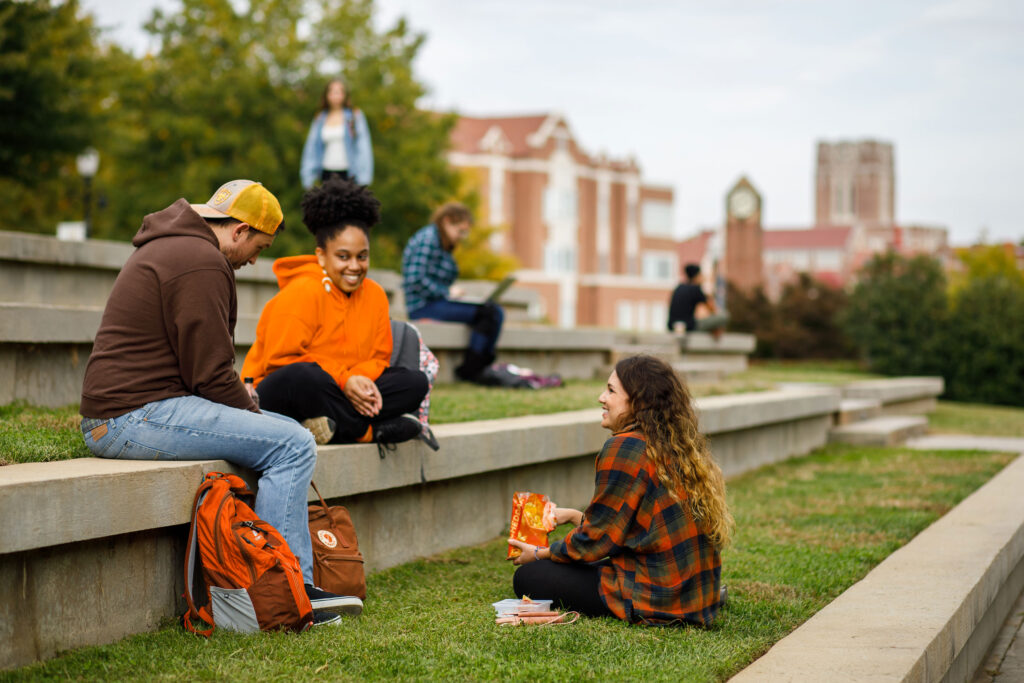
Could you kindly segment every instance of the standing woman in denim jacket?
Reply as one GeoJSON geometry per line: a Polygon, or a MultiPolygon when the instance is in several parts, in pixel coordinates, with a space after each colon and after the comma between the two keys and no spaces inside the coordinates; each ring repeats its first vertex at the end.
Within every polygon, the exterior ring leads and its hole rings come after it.
{"type": "Polygon", "coordinates": [[[303,149],[300,172],[303,187],[308,190],[318,181],[334,177],[350,179],[361,185],[368,185],[372,182],[373,170],[373,155],[370,135],[366,120],[361,110],[351,107],[345,84],[339,79],[333,79],[326,86],[320,101],[320,109],[312,123],[303,149]]]}

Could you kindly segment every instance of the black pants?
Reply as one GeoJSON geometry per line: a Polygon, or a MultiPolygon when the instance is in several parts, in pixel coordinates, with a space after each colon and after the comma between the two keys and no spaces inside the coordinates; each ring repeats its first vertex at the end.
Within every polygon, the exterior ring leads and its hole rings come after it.
{"type": "Polygon", "coordinates": [[[518,597],[528,596],[532,599],[553,599],[553,605],[589,616],[615,616],[608,609],[600,596],[600,564],[558,563],[545,559],[520,566],[516,571],[513,578],[513,588],[518,597]]]}
{"type": "Polygon", "coordinates": [[[339,178],[346,181],[349,177],[348,170],[339,171],[323,169],[321,175],[321,181],[324,182],[333,178],[339,178]]]}
{"type": "Polygon", "coordinates": [[[427,377],[423,372],[400,367],[388,367],[375,382],[382,396],[382,407],[380,413],[372,419],[358,413],[333,378],[315,363],[306,362],[292,364],[279,369],[267,376],[258,387],[260,407],[302,421],[312,417],[327,416],[336,422],[336,431],[330,443],[352,443],[364,434],[371,424],[406,413],[415,413],[429,389],[427,377]]]}

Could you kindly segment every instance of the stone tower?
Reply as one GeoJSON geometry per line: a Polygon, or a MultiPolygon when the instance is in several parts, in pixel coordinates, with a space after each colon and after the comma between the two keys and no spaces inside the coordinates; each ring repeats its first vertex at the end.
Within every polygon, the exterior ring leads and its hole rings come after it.
{"type": "Polygon", "coordinates": [[[741,289],[748,291],[762,284],[763,276],[762,198],[746,177],[742,177],[726,194],[726,219],[724,239],[724,264],[723,272],[725,279],[741,289]]]}
{"type": "Polygon", "coordinates": [[[895,220],[895,185],[894,152],[892,143],[871,140],[857,141],[819,142],[817,153],[815,212],[816,226],[846,226],[859,225],[869,229],[891,229],[895,220]]]}

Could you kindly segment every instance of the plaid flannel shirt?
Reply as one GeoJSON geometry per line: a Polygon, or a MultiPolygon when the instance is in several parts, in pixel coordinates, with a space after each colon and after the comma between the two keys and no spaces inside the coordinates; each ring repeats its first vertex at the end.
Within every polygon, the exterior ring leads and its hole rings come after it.
{"type": "Polygon", "coordinates": [[[595,494],[579,526],[571,530],[564,540],[551,544],[551,559],[557,562],[594,562],[609,559],[601,568],[600,593],[609,610],[623,620],[656,624],[681,620],[704,625],[710,624],[718,610],[721,566],[720,555],[707,537],[697,529],[684,492],[682,501],[674,500],[658,478],[653,463],[646,457],[646,442],[640,432],[628,431],[615,435],[606,442],[596,460],[595,494]]]}
{"type": "Polygon", "coordinates": [[[449,289],[458,276],[458,268],[452,254],[442,247],[437,227],[431,223],[417,231],[404,248],[402,262],[402,285],[404,291],[407,311],[412,312],[435,300],[447,298],[449,289]]]}

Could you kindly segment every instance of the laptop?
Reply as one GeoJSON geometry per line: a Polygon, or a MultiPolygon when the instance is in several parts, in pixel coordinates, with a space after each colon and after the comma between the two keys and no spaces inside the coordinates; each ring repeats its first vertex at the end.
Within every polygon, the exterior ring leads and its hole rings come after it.
{"type": "Polygon", "coordinates": [[[498,303],[503,295],[516,280],[515,276],[509,275],[502,279],[499,283],[486,299],[485,303],[498,303]]]}

